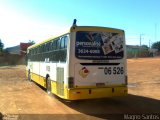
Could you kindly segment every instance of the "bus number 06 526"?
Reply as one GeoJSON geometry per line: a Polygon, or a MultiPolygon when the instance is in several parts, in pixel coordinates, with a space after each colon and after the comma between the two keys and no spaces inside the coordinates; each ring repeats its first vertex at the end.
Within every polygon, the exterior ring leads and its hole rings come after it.
{"type": "Polygon", "coordinates": [[[108,75],[115,74],[123,74],[124,72],[124,68],[122,67],[105,67],[104,70],[104,74],[108,75]]]}

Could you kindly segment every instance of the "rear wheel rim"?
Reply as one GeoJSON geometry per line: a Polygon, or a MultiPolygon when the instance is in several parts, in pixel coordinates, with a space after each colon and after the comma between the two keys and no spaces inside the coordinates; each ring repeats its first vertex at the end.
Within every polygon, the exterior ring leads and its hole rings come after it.
{"type": "Polygon", "coordinates": [[[49,78],[47,78],[47,93],[50,94],[51,94],[51,82],[49,78]]]}
{"type": "Polygon", "coordinates": [[[31,76],[29,71],[28,76],[28,80],[31,81],[31,76]]]}

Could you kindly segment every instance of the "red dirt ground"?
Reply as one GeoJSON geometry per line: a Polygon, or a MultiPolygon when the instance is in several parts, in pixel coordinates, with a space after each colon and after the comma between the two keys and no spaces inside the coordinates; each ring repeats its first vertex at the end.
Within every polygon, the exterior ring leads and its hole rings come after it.
{"type": "Polygon", "coordinates": [[[145,58],[141,59],[130,59],[127,61],[128,65],[128,69],[129,95],[124,97],[119,97],[99,99],[89,100],[85,100],[73,102],[65,101],[54,96],[50,96],[42,89],[34,83],[28,81],[25,75],[25,66],[12,66],[0,67],[0,112],[6,117],[13,117],[22,120],[28,120],[32,119],[34,120],[38,119],[45,120],[50,119],[48,120],[57,119],[61,120],[66,119],[66,120],[75,119],[86,119],[90,120],[95,119],[110,119],[114,118],[120,114],[122,118],[124,114],[151,114],[160,113],[160,86],[159,88],[160,82],[160,58],[145,58]]]}

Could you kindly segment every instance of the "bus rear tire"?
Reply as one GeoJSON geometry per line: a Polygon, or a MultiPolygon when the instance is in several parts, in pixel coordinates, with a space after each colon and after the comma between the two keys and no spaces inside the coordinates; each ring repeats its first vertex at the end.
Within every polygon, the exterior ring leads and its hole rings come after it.
{"type": "Polygon", "coordinates": [[[51,95],[51,81],[49,77],[47,77],[46,80],[46,86],[47,94],[50,95],[51,95]]]}
{"type": "Polygon", "coordinates": [[[31,79],[30,69],[28,72],[28,79],[31,83],[32,80],[31,79]]]}

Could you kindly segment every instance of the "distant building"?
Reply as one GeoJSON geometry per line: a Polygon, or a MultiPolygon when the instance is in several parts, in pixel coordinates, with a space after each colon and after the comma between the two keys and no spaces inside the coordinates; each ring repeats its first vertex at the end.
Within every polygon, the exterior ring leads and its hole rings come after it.
{"type": "Polygon", "coordinates": [[[7,53],[12,54],[16,54],[20,55],[20,45],[15,46],[11,47],[5,49],[7,53]]]}
{"type": "Polygon", "coordinates": [[[20,43],[20,53],[21,55],[25,55],[28,47],[32,45],[31,43],[20,43]]]}
{"type": "Polygon", "coordinates": [[[138,46],[132,45],[128,45],[126,46],[127,52],[127,58],[131,58],[144,57],[149,57],[149,49],[146,47],[140,46],[142,47],[138,46]]]}
{"type": "Polygon", "coordinates": [[[127,54],[127,58],[131,58],[136,57],[134,58],[138,57],[139,51],[139,46],[128,45],[126,46],[127,54]]]}
{"type": "Polygon", "coordinates": [[[149,49],[150,55],[151,56],[153,57],[159,55],[158,50],[159,49],[155,49],[151,48],[153,49],[149,49]]]}
{"type": "Polygon", "coordinates": [[[8,52],[10,54],[16,54],[24,56],[26,53],[28,47],[32,45],[31,43],[20,43],[20,45],[15,46],[7,48],[6,47],[6,52],[8,52]]]}

